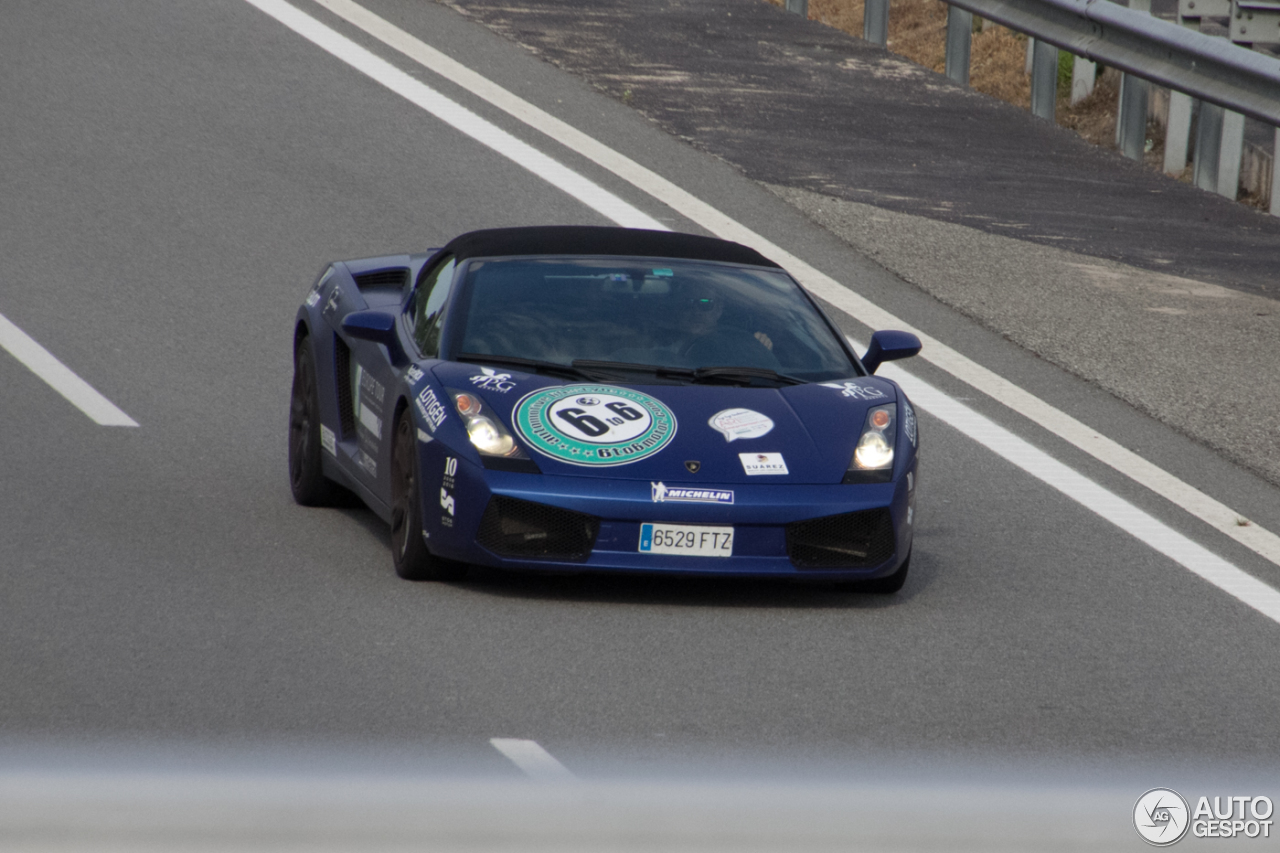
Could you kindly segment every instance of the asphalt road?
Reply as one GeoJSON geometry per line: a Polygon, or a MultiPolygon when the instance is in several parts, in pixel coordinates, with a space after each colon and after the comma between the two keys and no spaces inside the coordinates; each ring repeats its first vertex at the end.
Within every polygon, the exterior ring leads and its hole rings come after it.
{"type": "MultiPolygon", "coordinates": [[[[928,768],[938,762],[1045,762],[1111,776],[1159,766],[1148,788],[1211,765],[1242,772],[1280,758],[1280,626],[928,414],[920,416],[925,452],[912,576],[900,596],[879,599],[810,586],[595,577],[542,579],[480,572],[461,584],[410,584],[393,576],[387,530],[369,511],[300,509],[290,499],[285,462],[291,319],[315,272],[328,260],[427,248],[471,228],[541,223],[609,224],[596,212],[436,120],[243,2],[84,4],[11,0],[0,35],[0,310],[136,420],[139,428],[98,427],[9,355],[0,352],[0,757],[107,743],[161,752],[178,743],[232,751],[339,748],[393,763],[514,776],[518,771],[487,744],[491,737],[533,738],[582,777],[632,768],[863,766],[928,768]]],[[[984,330],[884,271],[735,171],[443,6],[388,1],[369,5],[426,41],[645,164],[838,279],[1050,401],[1086,416],[1273,530],[1279,528],[1277,491],[1116,400],[984,330]]],[[[917,374],[1273,586],[1279,569],[939,371],[919,364],[917,374]]],[[[406,61],[314,6],[298,6],[676,229],[699,230],[631,187],[406,61]]]]}

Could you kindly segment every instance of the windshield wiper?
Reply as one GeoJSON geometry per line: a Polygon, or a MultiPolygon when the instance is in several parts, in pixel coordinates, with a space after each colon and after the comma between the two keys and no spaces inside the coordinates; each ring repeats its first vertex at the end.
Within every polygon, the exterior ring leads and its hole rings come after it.
{"type": "Polygon", "coordinates": [[[601,378],[598,374],[594,374],[573,365],[515,356],[472,353],[459,353],[452,359],[460,362],[493,364],[521,368],[527,372],[544,373],[571,378],[583,378],[597,380],[601,378]]]}
{"type": "Polygon", "coordinates": [[[761,379],[786,385],[806,384],[807,380],[779,373],[771,369],[742,366],[714,366],[698,368],[692,371],[694,382],[714,382],[718,381],[733,382],[749,382],[754,379],[761,379]]]}
{"type": "Polygon", "coordinates": [[[657,376],[682,378],[693,380],[696,376],[696,372],[693,368],[676,367],[638,363],[585,359],[574,359],[571,365],[577,368],[582,368],[608,370],[619,370],[651,373],[657,376]]]}

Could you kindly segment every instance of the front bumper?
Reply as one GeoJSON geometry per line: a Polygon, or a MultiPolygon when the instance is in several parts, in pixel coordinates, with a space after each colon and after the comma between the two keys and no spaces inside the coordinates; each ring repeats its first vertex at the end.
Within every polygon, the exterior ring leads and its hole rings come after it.
{"type": "MultiPolygon", "coordinates": [[[[904,474],[890,483],[866,485],[736,485],[722,487],[734,491],[734,504],[655,502],[649,481],[562,477],[486,470],[462,464],[455,492],[469,496],[446,526],[432,525],[430,517],[423,519],[430,549],[441,556],[474,564],[514,570],[630,572],[698,576],[740,576],[821,580],[866,580],[893,574],[910,551],[914,524],[914,495],[904,474]],[[531,503],[594,520],[592,534],[584,547],[564,548],[564,553],[535,556],[507,553],[494,544],[493,496],[531,503]],[[797,551],[796,532],[814,528],[796,524],[835,516],[877,520],[880,545],[849,560],[858,565],[837,565],[841,559],[812,559],[812,551],[797,551]],[[705,557],[644,553],[638,550],[641,524],[648,522],[726,526],[735,528],[732,557],[705,557]]],[[[698,484],[698,488],[719,489],[719,484],[698,484]]]]}

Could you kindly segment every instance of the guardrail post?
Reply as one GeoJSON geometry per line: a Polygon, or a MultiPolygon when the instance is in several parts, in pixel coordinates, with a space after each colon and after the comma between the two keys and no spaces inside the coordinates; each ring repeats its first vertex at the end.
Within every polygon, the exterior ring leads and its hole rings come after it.
{"type": "Polygon", "coordinates": [[[887,45],[887,38],[889,11],[889,0],[866,0],[864,7],[864,39],[883,46],[887,45]]]}
{"type": "Polygon", "coordinates": [[[1218,171],[1224,109],[1219,106],[1202,100],[1199,115],[1194,158],[1194,182],[1197,187],[1216,192],[1218,188],[1218,171]]]}
{"type": "Polygon", "coordinates": [[[1097,64],[1080,56],[1073,56],[1072,85],[1070,103],[1074,106],[1089,96],[1095,88],[1097,64]]]}
{"type": "Polygon", "coordinates": [[[1193,100],[1190,96],[1175,90],[1170,90],[1169,109],[1166,130],[1163,171],[1167,174],[1177,176],[1182,174],[1186,167],[1188,158],[1188,148],[1193,100]]]}
{"type": "Polygon", "coordinates": [[[948,10],[945,61],[945,73],[948,78],[964,86],[968,86],[970,77],[970,59],[973,16],[971,12],[949,5],[948,10]]]}
{"type": "Polygon", "coordinates": [[[1272,163],[1272,173],[1270,203],[1270,214],[1280,217],[1280,126],[1274,130],[1274,143],[1272,163]]]}
{"type": "Polygon", "coordinates": [[[1117,130],[1117,146],[1126,158],[1142,162],[1145,151],[1148,101],[1148,82],[1131,74],[1123,74],[1121,82],[1121,89],[1117,130]]]}
{"type": "MultiPolygon", "coordinates": [[[[1146,81],[1127,73],[1122,72],[1116,131],[1116,145],[1127,158],[1139,161],[1144,160],[1148,101],[1148,87],[1146,81]]],[[[1128,6],[1131,10],[1149,14],[1151,0],[1129,0],[1128,6]]]]}
{"type": "Polygon", "coordinates": [[[1217,193],[1233,200],[1237,199],[1244,139],[1244,116],[1239,113],[1224,109],[1223,116],[1221,143],[1219,151],[1219,159],[1217,181],[1217,193]]]}
{"type": "Polygon", "coordinates": [[[1031,97],[1031,112],[1038,117],[1054,122],[1055,116],[1058,70],[1058,48],[1040,39],[1036,39],[1033,50],[1031,97]]]}
{"type": "Polygon", "coordinates": [[[808,0],[786,0],[785,11],[796,13],[807,19],[808,15],[808,0]]]}

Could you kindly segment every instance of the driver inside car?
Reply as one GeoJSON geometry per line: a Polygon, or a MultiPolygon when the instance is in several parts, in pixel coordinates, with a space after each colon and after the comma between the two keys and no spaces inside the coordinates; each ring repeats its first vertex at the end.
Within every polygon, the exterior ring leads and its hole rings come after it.
{"type": "Polygon", "coordinates": [[[699,290],[678,300],[677,326],[680,333],[674,348],[679,365],[691,367],[718,366],[743,366],[778,370],[780,365],[773,352],[773,342],[765,332],[740,327],[725,319],[725,299],[714,292],[699,290]]]}

